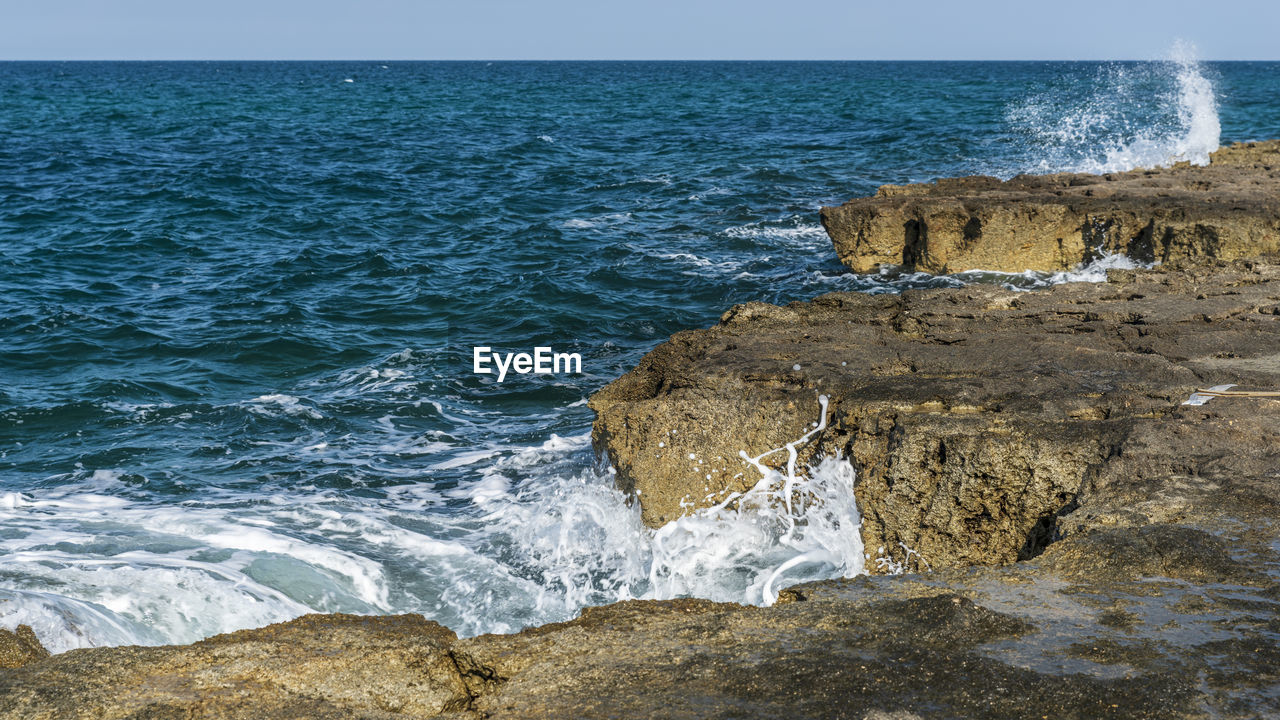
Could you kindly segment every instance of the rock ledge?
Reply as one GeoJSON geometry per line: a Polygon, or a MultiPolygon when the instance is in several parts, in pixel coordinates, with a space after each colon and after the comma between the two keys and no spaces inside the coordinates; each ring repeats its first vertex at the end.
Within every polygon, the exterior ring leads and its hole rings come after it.
{"type": "Polygon", "coordinates": [[[1193,167],[1184,163],[1169,169],[1132,171],[1099,176],[1083,174],[1023,175],[1004,182],[988,176],[942,179],[926,184],[881,187],[875,196],[821,209],[821,219],[842,262],[856,272],[869,272],[884,264],[941,274],[976,269],[1007,272],[1068,270],[1103,253],[1122,253],[1141,261],[1179,264],[1197,258],[1232,260],[1280,251],[1280,141],[1232,145],[1214,152],[1207,167],[1193,167]]]}

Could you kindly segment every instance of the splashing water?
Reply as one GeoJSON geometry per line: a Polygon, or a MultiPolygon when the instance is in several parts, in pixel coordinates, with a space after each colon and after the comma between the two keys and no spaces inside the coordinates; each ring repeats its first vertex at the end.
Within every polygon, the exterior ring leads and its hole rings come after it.
{"type": "Polygon", "coordinates": [[[567,615],[576,607],[635,598],[662,599],[693,595],[714,600],[771,605],[782,587],[810,580],[861,574],[865,568],[859,514],[853,492],[855,475],[852,465],[840,457],[826,457],[805,472],[796,468],[797,449],[826,427],[828,398],[820,396],[821,418],[802,438],[746,461],[761,473],[761,479],[745,493],[731,493],[714,506],[694,511],[654,531],[641,524],[637,508],[627,508],[609,476],[581,475],[509,495],[499,494],[491,500],[486,522],[508,529],[508,546],[524,556],[517,564],[538,570],[538,607],[567,615]],[[763,464],[763,458],[784,450],[789,454],[784,474],[763,464]]]}
{"type": "Polygon", "coordinates": [[[1208,165],[1210,153],[1218,149],[1221,137],[1221,127],[1213,84],[1202,74],[1194,46],[1180,40],[1174,47],[1173,60],[1179,69],[1177,76],[1178,84],[1178,107],[1179,125],[1185,129],[1185,133],[1178,137],[1174,157],[1187,160],[1196,165],[1208,165]]]}
{"type": "Polygon", "coordinates": [[[1219,147],[1221,130],[1214,88],[1190,43],[1178,41],[1173,47],[1167,60],[1145,63],[1115,63],[1099,69],[1093,77],[1079,75],[1062,79],[1052,89],[1013,106],[1007,114],[1011,125],[1026,139],[1035,172],[1063,171],[1101,173],[1168,166],[1184,160],[1200,166],[1209,163],[1209,155],[1219,147]]]}
{"type": "Polygon", "coordinates": [[[0,496],[9,536],[0,539],[0,551],[25,569],[19,587],[0,588],[0,627],[28,623],[51,651],[102,645],[190,642],[215,633],[286,620],[308,612],[422,612],[465,634],[517,631],[523,626],[567,619],[584,607],[635,598],[662,599],[692,595],[723,601],[769,604],[787,584],[862,573],[864,560],[852,465],[839,458],[825,458],[806,472],[796,468],[797,448],[826,426],[827,398],[821,397],[822,417],[803,438],[747,461],[763,475],[752,489],[651,531],[614,485],[611,471],[583,470],[590,435],[551,439],[539,446],[489,453],[479,479],[443,492],[420,483],[389,487],[380,501],[328,491],[305,493],[210,492],[181,506],[162,506],[107,494],[124,479],[121,474],[101,471],[63,478],[49,490],[0,496]],[[763,457],[785,450],[790,455],[784,473],[763,465],[763,457]]]}
{"type": "Polygon", "coordinates": [[[1010,290],[1025,291],[1047,288],[1057,284],[1079,282],[1102,283],[1107,281],[1108,270],[1124,270],[1141,269],[1154,267],[1156,263],[1142,263],[1119,253],[1103,253],[1098,257],[1069,270],[1049,273],[1029,270],[1018,273],[998,272],[979,270],[963,271],[947,277],[953,279],[959,287],[964,284],[975,283],[995,284],[1010,290]]]}
{"type": "Polygon", "coordinates": [[[761,473],[761,479],[746,494],[731,493],[715,506],[684,517],[658,530],[654,536],[650,585],[655,597],[668,597],[695,592],[710,577],[718,599],[736,599],[741,602],[770,604],[777,600],[777,589],[784,584],[836,576],[850,577],[864,572],[864,557],[860,531],[861,520],[853,493],[855,474],[851,464],[840,458],[825,457],[805,475],[796,471],[797,449],[826,427],[828,398],[820,395],[821,417],[812,430],[797,440],[753,458],[740,451],[741,458],[761,473]],[[784,473],[762,464],[763,458],[785,450],[789,454],[784,473]]]}

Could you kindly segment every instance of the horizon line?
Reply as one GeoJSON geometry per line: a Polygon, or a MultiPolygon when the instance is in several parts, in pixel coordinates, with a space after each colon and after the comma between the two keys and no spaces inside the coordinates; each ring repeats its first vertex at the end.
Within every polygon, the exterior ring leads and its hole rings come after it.
{"type": "MultiPolygon", "coordinates": [[[[411,59],[359,58],[0,58],[0,63],[36,63],[153,62],[282,62],[288,63],[315,62],[426,63],[559,63],[568,62],[613,63],[657,62],[678,63],[749,63],[753,62],[786,63],[846,62],[851,63],[904,62],[911,63],[947,62],[999,63],[1014,62],[1173,62],[1166,58],[986,58],[982,59],[942,58],[887,58],[877,59],[785,58],[779,59],[757,58],[684,58],[530,58],[526,59],[504,58],[415,58],[411,59]]],[[[1200,58],[1197,62],[1223,63],[1280,62],[1280,58],[1274,59],[1212,59],[1200,58]]]]}

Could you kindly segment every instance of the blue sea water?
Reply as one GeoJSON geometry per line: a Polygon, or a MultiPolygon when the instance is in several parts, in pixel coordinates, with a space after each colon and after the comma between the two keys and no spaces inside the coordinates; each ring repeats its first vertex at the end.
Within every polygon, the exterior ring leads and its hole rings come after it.
{"type": "MultiPolygon", "coordinates": [[[[179,642],[319,611],[420,612],[466,635],[573,617],[581,607],[631,597],[690,595],[762,603],[761,583],[798,552],[729,518],[655,534],[644,528],[590,450],[586,398],[675,331],[709,325],[734,302],[803,300],[833,290],[896,292],[907,287],[991,281],[1032,288],[1067,276],[852,274],[842,269],[817,221],[817,207],[874,192],[876,186],[952,175],[1119,169],[1203,158],[1217,143],[1280,137],[1280,63],[1201,63],[1185,60],[1142,63],[0,63],[0,627],[29,622],[49,647],[179,642]],[[473,344],[511,352],[545,346],[582,355],[581,375],[491,377],[471,374],[473,344]]],[[[789,566],[781,584],[859,570],[829,559],[789,566]]]]}

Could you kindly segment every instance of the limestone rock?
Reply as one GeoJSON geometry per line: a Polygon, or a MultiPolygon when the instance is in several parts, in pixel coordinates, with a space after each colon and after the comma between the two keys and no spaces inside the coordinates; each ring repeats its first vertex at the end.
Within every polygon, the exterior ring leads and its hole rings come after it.
{"type": "Polygon", "coordinates": [[[308,615],[290,622],[218,636],[188,646],[111,648],[75,650],[12,671],[0,671],[0,717],[25,719],[120,718],[370,718],[430,717],[469,706],[470,698],[450,653],[454,633],[419,616],[369,617],[346,615],[308,615]]]}
{"type": "Polygon", "coordinates": [[[990,287],[913,291],[897,296],[834,294],[780,308],[750,305],[733,309],[712,329],[678,334],[592,398],[595,441],[617,469],[619,487],[636,494],[645,522],[656,527],[755,483],[761,475],[738,457],[741,450],[752,456],[799,438],[819,415],[818,394],[830,398],[827,428],[800,450],[800,462],[838,453],[854,463],[864,545],[919,569],[1005,563],[1034,556],[1055,536],[1082,527],[1179,521],[1234,501],[1241,519],[1276,511],[1275,473],[1280,466],[1280,401],[1244,398],[1218,399],[1199,407],[1181,405],[1197,388],[1227,383],[1280,390],[1280,264],[1240,262],[1190,270],[1113,271],[1111,283],[1061,285],[1032,294],[990,287]],[[1238,492],[1214,494],[1228,484],[1238,492]]]}
{"type": "Polygon", "coordinates": [[[30,626],[26,625],[19,625],[13,632],[0,627],[0,668],[17,668],[49,656],[49,652],[41,644],[30,626]]]}
{"type": "Polygon", "coordinates": [[[1237,260],[1280,251],[1280,141],[1232,145],[1213,153],[1209,166],[1195,167],[1182,163],[1172,168],[1094,175],[1068,173],[1038,176],[1022,175],[1005,182],[989,177],[948,178],[925,184],[881,187],[875,196],[821,209],[821,219],[843,264],[860,273],[885,265],[897,265],[938,274],[977,269],[1011,272],[1067,270],[1105,253],[1123,253],[1137,260],[1180,264],[1201,259],[1237,260]]]}

